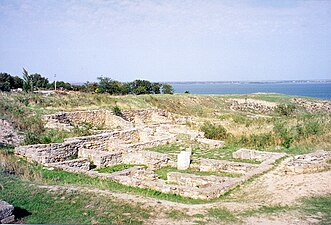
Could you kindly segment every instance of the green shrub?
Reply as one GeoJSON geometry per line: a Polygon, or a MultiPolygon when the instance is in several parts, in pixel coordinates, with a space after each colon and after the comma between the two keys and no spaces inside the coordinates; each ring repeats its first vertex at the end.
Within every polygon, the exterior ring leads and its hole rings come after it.
{"type": "Polygon", "coordinates": [[[221,140],[227,138],[228,136],[227,130],[221,125],[214,125],[209,122],[205,122],[201,127],[201,131],[205,133],[205,137],[211,139],[217,140],[221,140]]]}
{"type": "Polygon", "coordinates": [[[114,114],[114,115],[118,116],[122,116],[122,114],[121,110],[118,106],[114,106],[112,109],[112,111],[114,114]]]}
{"type": "Polygon", "coordinates": [[[281,115],[287,116],[292,114],[296,108],[294,104],[281,104],[276,107],[276,112],[280,114],[281,115]]]}
{"type": "Polygon", "coordinates": [[[91,123],[83,122],[85,123],[80,123],[78,126],[74,126],[74,128],[72,132],[74,133],[74,136],[88,136],[93,134],[92,129],[93,129],[93,125],[91,123]]]}

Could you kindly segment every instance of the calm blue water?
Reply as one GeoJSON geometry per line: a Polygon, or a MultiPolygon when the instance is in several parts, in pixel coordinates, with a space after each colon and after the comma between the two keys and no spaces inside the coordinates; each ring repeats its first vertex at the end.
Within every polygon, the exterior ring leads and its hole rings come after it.
{"type": "Polygon", "coordinates": [[[279,93],[291,95],[312,97],[324,99],[331,99],[331,83],[241,83],[237,84],[225,83],[170,83],[173,87],[175,89],[175,93],[184,93],[186,90],[193,94],[246,94],[260,92],[279,93]]]}

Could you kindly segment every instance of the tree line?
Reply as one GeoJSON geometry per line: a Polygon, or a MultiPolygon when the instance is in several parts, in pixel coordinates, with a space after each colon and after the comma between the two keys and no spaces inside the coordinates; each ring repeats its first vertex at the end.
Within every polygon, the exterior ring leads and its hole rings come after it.
{"type": "MultiPolygon", "coordinates": [[[[122,82],[106,77],[101,76],[97,78],[98,82],[87,82],[82,85],[73,85],[67,82],[63,81],[56,81],[56,87],[65,90],[69,90],[85,92],[96,93],[108,93],[114,95],[120,95],[133,94],[137,95],[144,94],[173,94],[174,90],[172,86],[168,84],[164,83],[151,82],[147,80],[135,80],[132,82],[122,82]]],[[[18,76],[13,76],[7,73],[0,73],[0,91],[9,91],[13,89],[21,88],[27,92],[32,92],[36,90],[51,90],[55,88],[55,82],[49,82],[48,78],[43,77],[42,75],[37,73],[29,74],[27,70],[23,68],[23,79],[18,76]]]]}

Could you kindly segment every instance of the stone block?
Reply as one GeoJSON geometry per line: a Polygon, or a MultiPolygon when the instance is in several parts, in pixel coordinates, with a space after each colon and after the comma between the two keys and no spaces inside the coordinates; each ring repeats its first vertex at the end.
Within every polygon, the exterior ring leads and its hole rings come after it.
{"type": "Polygon", "coordinates": [[[4,201],[0,201],[0,220],[4,219],[12,215],[14,210],[14,206],[4,201]]]}
{"type": "Polygon", "coordinates": [[[15,220],[15,216],[13,215],[8,217],[7,217],[1,220],[0,221],[1,224],[10,224],[14,222],[15,220]]]}
{"type": "Polygon", "coordinates": [[[189,168],[190,162],[190,156],[191,156],[190,152],[186,151],[182,151],[178,154],[177,163],[177,169],[180,170],[184,170],[189,168]]]}

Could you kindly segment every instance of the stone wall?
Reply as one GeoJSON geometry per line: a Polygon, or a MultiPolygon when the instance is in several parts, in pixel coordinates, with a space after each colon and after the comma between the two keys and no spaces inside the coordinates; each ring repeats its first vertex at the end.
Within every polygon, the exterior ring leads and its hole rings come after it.
{"type": "Polygon", "coordinates": [[[331,113],[331,101],[324,100],[311,100],[299,98],[294,98],[290,100],[292,101],[292,102],[299,105],[303,107],[308,111],[313,113],[316,112],[331,113]]]}
{"type": "Polygon", "coordinates": [[[44,119],[46,122],[46,128],[50,128],[71,129],[73,126],[82,124],[83,123],[87,123],[91,124],[97,128],[108,129],[122,128],[127,128],[132,127],[131,123],[118,116],[115,116],[111,111],[107,110],[88,110],[86,111],[62,112],[57,113],[50,115],[44,115],[44,119]]]}
{"type": "Polygon", "coordinates": [[[155,123],[159,124],[166,123],[171,123],[172,121],[170,118],[170,114],[166,111],[159,109],[139,109],[135,110],[122,110],[122,117],[126,120],[131,122],[137,126],[140,126],[146,124],[151,124],[155,123]]]}
{"type": "Polygon", "coordinates": [[[78,153],[78,157],[88,158],[89,160],[93,161],[93,164],[98,168],[110,166],[120,164],[123,162],[122,157],[122,153],[118,152],[111,152],[105,151],[95,150],[80,148],[78,153]]]}
{"type": "Polygon", "coordinates": [[[329,151],[325,151],[321,150],[313,153],[302,155],[292,156],[283,161],[278,171],[281,174],[293,174],[314,173],[331,169],[331,163],[328,163],[327,160],[331,160],[331,152],[329,151]]]}
{"type": "Polygon", "coordinates": [[[15,149],[15,153],[19,155],[25,156],[29,161],[35,161],[42,164],[45,164],[64,161],[78,154],[78,149],[80,148],[82,143],[79,141],[73,141],[71,142],[59,143],[45,144],[41,144],[24,146],[16,147],[15,149]]]}
{"type": "Polygon", "coordinates": [[[230,109],[237,111],[264,113],[269,113],[274,111],[277,105],[277,103],[260,100],[252,99],[228,99],[227,102],[230,103],[230,109]]]}
{"type": "Polygon", "coordinates": [[[200,159],[200,163],[196,166],[201,170],[199,171],[213,171],[230,172],[241,173],[245,173],[254,169],[258,167],[259,166],[258,164],[254,164],[239,162],[231,162],[224,160],[204,159],[200,159]]]}
{"type": "Polygon", "coordinates": [[[152,168],[157,168],[161,167],[168,166],[168,163],[169,159],[167,154],[164,154],[156,152],[149,151],[145,151],[141,150],[143,151],[131,152],[130,152],[123,154],[123,163],[130,164],[142,164],[152,168]]]}
{"type": "Polygon", "coordinates": [[[0,119],[0,144],[6,144],[13,145],[17,146],[22,139],[21,135],[18,135],[17,131],[15,130],[14,125],[5,120],[0,119]]]}
{"type": "Polygon", "coordinates": [[[90,161],[86,158],[81,158],[77,159],[69,160],[63,162],[51,163],[47,165],[50,166],[65,169],[65,170],[69,170],[74,169],[80,171],[86,171],[90,170],[90,161]]]}
{"type": "Polygon", "coordinates": [[[184,173],[176,172],[169,172],[167,175],[167,181],[170,182],[177,183],[175,184],[193,187],[204,188],[209,187],[216,184],[221,184],[233,178],[226,177],[214,176],[201,176],[193,174],[184,173]]]}

